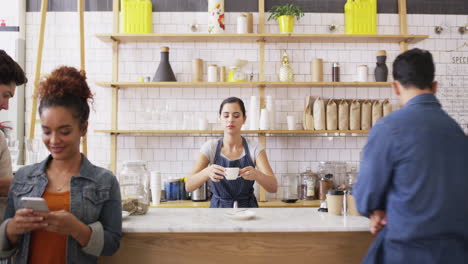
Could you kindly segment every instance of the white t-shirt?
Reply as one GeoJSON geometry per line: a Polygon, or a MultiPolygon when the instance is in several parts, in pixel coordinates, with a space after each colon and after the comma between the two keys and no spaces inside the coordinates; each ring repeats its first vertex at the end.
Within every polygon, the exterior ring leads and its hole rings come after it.
{"type": "MultiPolygon", "coordinates": [[[[219,139],[213,139],[208,141],[203,144],[200,150],[200,152],[206,156],[211,164],[213,164],[216,153],[216,150],[219,139]]],[[[262,146],[257,142],[246,138],[246,140],[249,150],[252,161],[256,164],[256,160],[261,151],[264,150],[263,146],[262,146]]],[[[245,156],[245,148],[240,158],[239,159],[245,156]]],[[[220,155],[225,158],[226,158],[221,151],[220,155]]]]}

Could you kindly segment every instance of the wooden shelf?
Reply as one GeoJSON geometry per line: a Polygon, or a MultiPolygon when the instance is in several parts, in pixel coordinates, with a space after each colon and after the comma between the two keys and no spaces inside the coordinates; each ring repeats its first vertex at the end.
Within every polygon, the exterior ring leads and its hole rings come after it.
{"type": "Polygon", "coordinates": [[[108,88],[112,88],[116,87],[121,88],[146,88],[155,87],[178,88],[196,87],[211,88],[223,87],[240,88],[251,88],[260,86],[265,83],[259,82],[97,82],[96,84],[102,87],[108,88]]]}
{"type": "Polygon", "coordinates": [[[331,87],[329,86],[344,87],[365,87],[388,86],[388,87],[393,83],[389,82],[264,82],[266,83],[262,83],[267,87],[277,88],[280,87],[320,87],[324,86],[331,87]]]}
{"type": "Polygon", "coordinates": [[[220,87],[227,88],[249,88],[265,86],[266,87],[278,88],[287,87],[390,87],[391,82],[97,82],[96,85],[107,88],[146,88],[155,87],[178,88],[198,87],[207,88],[216,88],[220,87]]]}
{"type": "MultiPolygon", "coordinates": [[[[222,134],[225,132],[221,130],[95,130],[96,133],[121,134],[222,134]]],[[[244,134],[349,134],[353,133],[358,134],[368,133],[368,130],[242,130],[241,133],[244,134]]]]}
{"type": "Polygon", "coordinates": [[[115,33],[117,34],[97,34],[96,37],[105,42],[119,41],[120,42],[234,42],[255,42],[259,41],[274,42],[321,42],[325,43],[330,42],[357,43],[377,43],[381,42],[390,43],[398,43],[403,42],[413,44],[428,38],[428,35],[365,35],[331,34],[275,34],[271,33],[257,34],[232,34],[226,33],[218,34],[196,33],[172,34],[167,33],[139,34],[115,33]]]}
{"type": "Polygon", "coordinates": [[[378,43],[382,42],[387,43],[401,43],[399,42],[411,43],[413,44],[428,38],[428,35],[362,35],[340,34],[259,34],[268,42],[304,42],[327,43],[331,42],[350,43],[378,43]]]}

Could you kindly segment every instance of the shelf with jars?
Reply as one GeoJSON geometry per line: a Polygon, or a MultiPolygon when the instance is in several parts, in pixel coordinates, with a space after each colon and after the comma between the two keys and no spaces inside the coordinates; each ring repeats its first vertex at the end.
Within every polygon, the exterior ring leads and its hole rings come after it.
{"type": "MultiPolygon", "coordinates": [[[[117,137],[121,134],[137,135],[142,134],[146,135],[155,134],[184,134],[192,136],[207,134],[221,135],[224,131],[218,130],[120,130],[118,124],[118,116],[119,88],[150,88],[154,87],[177,88],[191,87],[196,88],[254,88],[258,89],[260,108],[265,108],[266,88],[282,88],[295,87],[299,88],[316,87],[342,87],[346,88],[367,87],[391,87],[391,82],[274,82],[266,81],[265,74],[266,63],[265,52],[267,43],[289,42],[296,43],[304,42],[317,43],[392,43],[399,44],[401,52],[407,50],[409,43],[414,44],[429,37],[425,35],[411,35],[407,33],[406,14],[406,1],[402,0],[398,1],[399,8],[400,34],[390,35],[313,34],[274,34],[265,32],[265,0],[258,0],[258,28],[257,33],[241,34],[175,34],[160,33],[142,34],[129,34],[119,33],[119,0],[113,0],[113,13],[114,17],[113,33],[105,34],[99,34],[95,36],[102,41],[112,43],[112,80],[105,82],[98,82],[97,85],[112,89],[111,127],[107,130],[97,130],[98,133],[107,133],[111,135],[110,160],[110,169],[115,172],[117,159],[117,137]],[[258,43],[258,81],[254,82],[137,82],[119,81],[119,43],[138,42],[182,43],[205,42],[258,43]]],[[[267,137],[273,135],[293,136],[298,134],[324,136],[359,135],[367,133],[367,130],[354,130],[350,131],[330,130],[254,130],[241,132],[250,135],[257,135],[259,143],[265,147],[267,137]]],[[[266,201],[266,192],[261,188],[259,201],[266,201]]]]}

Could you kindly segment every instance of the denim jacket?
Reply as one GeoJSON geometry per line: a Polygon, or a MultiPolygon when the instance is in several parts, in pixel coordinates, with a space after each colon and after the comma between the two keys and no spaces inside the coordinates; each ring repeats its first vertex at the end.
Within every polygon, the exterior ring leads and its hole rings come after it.
{"type": "MultiPolygon", "coordinates": [[[[92,232],[88,245],[83,247],[71,236],[67,237],[66,263],[97,263],[97,256],[110,256],[119,249],[122,232],[121,195],[119,185],[115,176],[109,171],[91,164],[83,154],[82,161],[79,174],[71,178],[70,185],[70,212],[85,224],[91,228],[92,232]]],[[[5,258],[13,256],[14,263],[28,263],[29,247],[31,233],[26,233],[20,237],[16,247],[11,246],[6,236],[6,224],[14,217],[16,210],[23,208],[20,197],[42,197],[48,183],[46,172],[47,164],[53,158],[49,156],[46,160],[20,169],[15,176],[9,192],[7,208],[5,214],[5,220],[0,226],[0,258],[5,258]]]]}

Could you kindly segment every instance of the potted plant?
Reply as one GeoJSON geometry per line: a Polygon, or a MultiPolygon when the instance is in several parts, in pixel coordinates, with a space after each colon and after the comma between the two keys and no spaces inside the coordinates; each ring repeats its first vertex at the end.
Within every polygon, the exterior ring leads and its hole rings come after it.
{"type": "Polygon", "coordinates": [[[269,12],[271,13],[268,19],[268,21],[273,19],[277,19],[279,24],[281,33],[292,33],[294,28],[294,18],[299,19],[304,16],[304,12],[302,8],[299,7],[292,4],[287,4],[280,6],[273,6],[269,12]]]}

